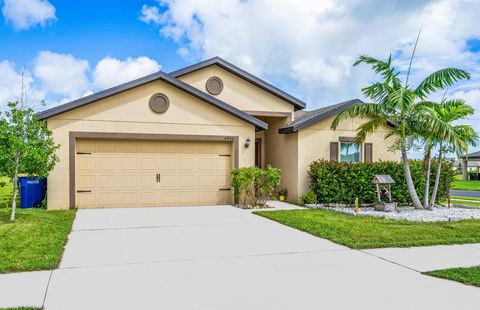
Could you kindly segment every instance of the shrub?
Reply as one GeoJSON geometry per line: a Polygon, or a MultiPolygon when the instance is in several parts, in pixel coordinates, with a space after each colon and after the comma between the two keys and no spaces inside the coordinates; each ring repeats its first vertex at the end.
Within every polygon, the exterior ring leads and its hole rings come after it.
{"type": "MultiPolygon", "coordinates": [[[[360,203],[372,203],[376,201],[376,188],[372,181],[375,175],[390,175],[395,181],[391,188],[392,192],[392,199],[396,202],[403,204],[410,204],[411,200],[406,183],[402,164],[397,162],[381,162],[347,163],[333,162],[321,160],[322,161],[313,161],[308,172],[310,181],[310,190],[315,195],[316,201],[324,203],[339,203],[352,204],[358,196],[360,203]]],[[[444,200],[454,179],[453,162],[445,160],[442,164],[441,179],[438,192],[437,201],[444,200]]],[[[410,166],[413,181],[420,199],[423,200],[425,181],[425,174],[422,161],[412,160],[410,166]]],[[[434,160],[431,169],[431,190],[433,190],[434,180],[437,164],[434,160]]]]}
{"type": "Polygon", "coordinates": [[[0,183],[0,187],[2,187],[2,188],[6,186],[6,182],[5,181],[1,181],[0,183]]]}
{"type": "Polygon", "coordinates": [[[317,202],[315,193],[312,191],[310,190],[306,192],[300,197],[301,202],[303,205],[308,204],[314,204],[317,202]]]}
{"type": "Polygon", "coordinates": [[[240,205],[243,207],[253,207],[265,205],[266,201],[274,196],[275,188],[280,184],[280,170],[269,165],[263,170],[255,166],[246,167],[234,169],[232,172],[232,185],[234,189],[234,195],[235,203],[240,205]]]}

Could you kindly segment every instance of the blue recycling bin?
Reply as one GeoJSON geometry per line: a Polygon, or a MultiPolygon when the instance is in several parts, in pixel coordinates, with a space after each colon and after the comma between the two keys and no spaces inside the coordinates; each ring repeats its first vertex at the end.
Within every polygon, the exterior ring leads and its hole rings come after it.
{"type": "Polygon", "coordinates": [[[19,177],[20,193],[20,207],[23,209],[38,207],[40,207],[45,197],[46,193],[46,178],[26,177],[19,177]]]}

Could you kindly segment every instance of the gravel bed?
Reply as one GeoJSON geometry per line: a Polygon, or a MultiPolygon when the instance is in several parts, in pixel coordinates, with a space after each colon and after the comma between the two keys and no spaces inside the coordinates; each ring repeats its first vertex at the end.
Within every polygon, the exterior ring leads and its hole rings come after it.
{"type": "Polygon", "coordinates": [[[380,217],[388,219],[427,222],[433,222],[456,221],[468,219],[480,219],[480,207],[472,208],[454,207],[450,208],[442,207],[437,207],[432,210],[418,210],[411,207],[398,207],[396,212],[389,212],[375,211],[373,207],[362,207],[360,213],[356,214],[355,215],[354,208],[350,207],[326,207],[322,205],[304,205],[307,207],[334,211],[350,215],[359,216],[369,216],[380,217]]]}

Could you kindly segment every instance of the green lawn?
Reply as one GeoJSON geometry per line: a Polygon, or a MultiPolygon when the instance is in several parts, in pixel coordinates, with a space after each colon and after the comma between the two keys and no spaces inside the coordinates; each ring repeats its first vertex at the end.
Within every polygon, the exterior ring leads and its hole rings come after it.
{"type": "MultiPolygon", "coordinates": [[[[476,207],[480,207],[480,198],[476,197],[472,197],[456,196],[451,196],[450,198],[451,204],[459,205],[476,207]]],[[[444,202],[445,204],[447,203],[445,202],[444,202]]]]}
{"type": "Polygon", "coordinates": [[[0,185],[0,208],[5,207],[7,207],[11,200],[12,194],[12,185],[7,177],[1,177],[0,175],[0,183],[4,182],[6,185],[2,187],[0,185]]]}
{"type": "Polygon", "coordinates": [[[478,180],[462,180],[462,176],[461,175],[457,175],[452,185],[451,189],[456,190],[480,190],[480,181],[478,180]]]}
{"type": "Polygon", "coordinates": [[[11,197],[11,183],[5,187],[0,189],[0,273],[49,269],[53,269],[58,266],[63,250],[75,216],[75,210],[61,211],[48,211],[41,209],[17,209],[17,214],[15,222],[13,224],[9,222],[10,211],[9,204],[11,197]]]}
{"type": "Polygon", "coordinates": [[[480,288],[480,265],[475,267],[465,268],[456,268],[426,272],[425,274],[456,281],[466,284],[470,285],[479,286],[480,288]]]}
{"type": "Polygon", "coordinates": [[[468,220],[457,222],[427,223],[406,221],[400,221],[371,217],[357,217],[326,210],[309,209],[307,210],[272,211],[258,211],[253,213],[286,225],[332,241],[356,249],[391,247],[399,247],[422,246],[444,244],[480,243],[480,220],[468,220]]]}

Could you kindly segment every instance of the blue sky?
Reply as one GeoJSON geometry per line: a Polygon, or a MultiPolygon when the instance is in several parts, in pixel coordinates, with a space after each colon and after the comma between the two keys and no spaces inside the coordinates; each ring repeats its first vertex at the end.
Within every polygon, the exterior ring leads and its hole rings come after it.
{"type": "Polygon", "coordinates": [[[18,66],[29,65],[40,50],[49,50],[58,53],[68,53],[95,63],[107,55],[121,59],[132,56],[148,55],[149,57],[161,62],[164,69],[169,71],[187,64],[176,52],[177,46],[171,39],[160,39],[157,28],[149,26],[139,20],[140,10],[145,1],[93,1],[89,0],[76,2],[73,6],[71,1],[53,1],[49,2],[55,6],[57,20],[48,23],[45,27],[35,26],[27,30],[18,30],[3,22],[0,29],[0,41],[2,45],[0,52],[0,59],[8,59],[14,61],[18,66]]]}
{"type": "MultiPolygon", "coordinates": [[[[472,79],[450,88],[447,96],[465,98],[478,112],[470,119],[465,121],[480,131],[480,25],[478,21],[480,1],[470,0],[421,0],[417,1],[385,0],[281,0],[198,0],[80,1],[44,0],[0,0],[1,11],[0,36],[0,111],[8,100],[15,100],[20,94],[22,69],[31,105],[39,109],[38,102],[45,99],[48,106],[57,105],[159,70],[167,72],[210,57],[219,56],[261,77],[307,102],[309,110],[354,98],[363,99],[360,89],[376,79],[368,67],[351,67],[358,55],[365,54],[384,59],[391,53],[394,57],[394,63],[402,72],[406,70],[417,32],[423,29],[413,67],[412,85],[417,83],[428,74],[441,68],[453,66],[467,70],[472,74],[472,79]]],[[[433,94],[432,99],[436,99],[443,94],[433,94]]]]}

